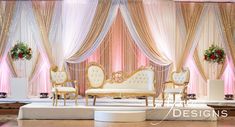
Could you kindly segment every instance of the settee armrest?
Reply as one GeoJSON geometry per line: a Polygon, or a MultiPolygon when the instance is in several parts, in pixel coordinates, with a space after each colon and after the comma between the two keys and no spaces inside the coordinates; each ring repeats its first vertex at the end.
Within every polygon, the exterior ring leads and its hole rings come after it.
{"type": "Polygon", "coordinates": [[[112,80],[111,79],[107,79],[107,81],[106,79],[104,83],[112,83],[112,80]]]}

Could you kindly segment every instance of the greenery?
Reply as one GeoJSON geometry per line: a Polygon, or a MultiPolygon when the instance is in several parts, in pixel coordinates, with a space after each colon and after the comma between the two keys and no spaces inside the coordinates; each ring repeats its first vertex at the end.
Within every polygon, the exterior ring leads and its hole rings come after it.
{"type": "Polygon", "coordinates": [[[27,59],[25,60],[30,60],[32,57],[32,52],[31,48],[27,47],[29,46],[23,42],[19,41],[17,41],[17,45],[16,43],[13,48],[12,48],[10,52],[11,56],[12,59],[15,60],[20,60],[18,59],[22,60],[27,59]]]}
{"type": "Polygon", "coordinates": [[[225,60],[225,55],[226,55],[222,47],[221,49],[219,46],[212,45],[208,48],[210,49],[205,50],[204,55],[204,60],[211,62],[221,64],[219,63],[223,63],[225,60]]]}

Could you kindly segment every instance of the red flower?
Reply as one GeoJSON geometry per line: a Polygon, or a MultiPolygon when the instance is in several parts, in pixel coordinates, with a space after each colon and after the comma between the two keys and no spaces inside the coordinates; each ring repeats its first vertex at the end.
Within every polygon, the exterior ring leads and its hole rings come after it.
{"type": "Polygon", "coordinates": [[[216,53],[221,56],[222,55],[222,51],[221,50],[217,50],[216,53]]]}
{"type": "Polygon", "coordinates": [[[216,57],[213,53],[210,57],[213,61],[216,57]]]}
{"type": "Polygon", "coordinates": [[[20,54],[19,52],[18,57],[22,59],[23,58],[23,54],[21,52],[20,54]]]}

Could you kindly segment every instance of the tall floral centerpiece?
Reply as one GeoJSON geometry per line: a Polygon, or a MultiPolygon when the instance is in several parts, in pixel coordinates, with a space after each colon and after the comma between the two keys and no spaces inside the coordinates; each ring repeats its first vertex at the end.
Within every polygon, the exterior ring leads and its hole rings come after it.
{"type": "MultiPolygon", "coordinates": [[[[214,74],[214,76],[216,76],[217,68],[219,65],[219,64],[223,64],[225,61],[226,53],[225,55],[224,49],[220,47],[215,45],[212,45],[208,48],[210,49],[205,50],[204,55],[204,59],[209,62],[212,63],[217,63],[217,64],[209,65],[212,66],[212,71],[214,74]]],[[[215,79],[211,77],[211,78],[207,80],[207,96],[208,100],[223,100],[224,98],[224,81],[223,81],[220,79],[215,79]]]]}
{"type": "Polygon", "coordinates": [[[23,42],[18,41],[13,47],[10,52],[11,56],[12,59],[15,60],[30,60],[32,57],[32,50],[28,45],[23,42]]]}
{"type": "Polygon", "coordinates": [[[210,49],[205,50],[204,55],[204,60],[208,61],[209,62],[221,64],[222,63],[225,61],[225,55],[226,55],[223,49],[224,48],[222,48],[218,46],[212,45],[208,48],[210,49]]]}

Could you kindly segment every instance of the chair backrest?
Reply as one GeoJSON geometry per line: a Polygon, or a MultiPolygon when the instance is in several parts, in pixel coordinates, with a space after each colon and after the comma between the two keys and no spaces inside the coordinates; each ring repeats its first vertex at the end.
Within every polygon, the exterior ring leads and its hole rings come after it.
{"type": "Polygon", "coordinates": [[[190,73],[188,69],[186,70],[182,70],[179,72],[172,72],[171,77],[171,79],[174,84],[175,85],[179,85],[177,86],[184,85],[185,85],[186,82],[189,82],[190,77],[190,73]]]}
{"type": "Polygon", "coordinates": [[[105,79],[105,75],[104,70],[102,66],[96,63],[92,62],[93,63],[90,63],[87,67],[86,73],[89,84],[89,87],[92,88],[101,88],[103,86],[105,79]]]}
{"type": "Polygon", "coordinates": [[[52,68],[51,66],[50,73],[50,78],[51,82],[55,83],[55,85],[60,84],[60,85],[66,82],[68,78],[67,75],[68,74],[64,71],[58,71],[58,67],[57,66],[53,66],[52,68]]]}

